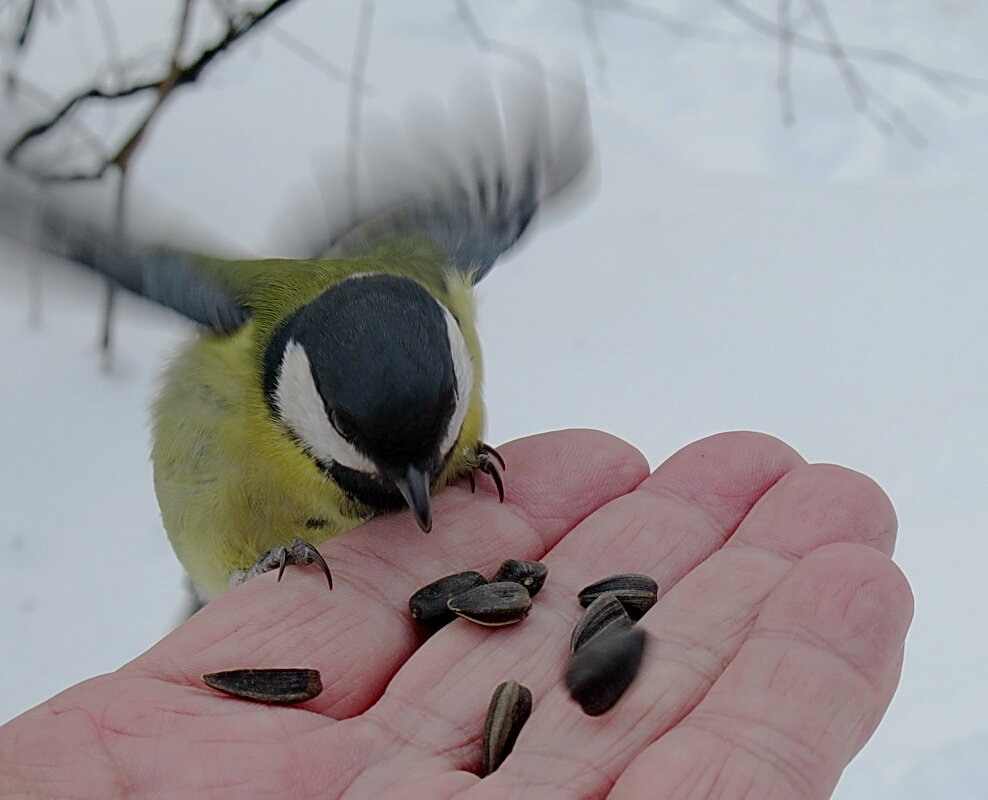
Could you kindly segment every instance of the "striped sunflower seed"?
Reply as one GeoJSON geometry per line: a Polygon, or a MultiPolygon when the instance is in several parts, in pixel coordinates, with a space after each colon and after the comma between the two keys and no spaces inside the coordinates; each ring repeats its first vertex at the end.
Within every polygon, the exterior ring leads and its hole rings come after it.
{"type": "Polygon", "coordinates": [[[605,593],[596,598],[586,609],[574,629],[571,638],[571,653],[575,653],[602,634],[612,630],[626,630],[631,627],[633,623],[627,611],[615,594],[611,593],[605,593]]]}
{"type": "Polygon", "coordinates": [[[518,736],[532,709],[532,695],[530,689],[513,680],[502,683],[496,688],[491,700],[485,722],[482,746],[482,776],[486,777],[495,771],[510,753],[518,736]]]}
{"type": "Polygon", "coordinates": [[[655,604],[658,594],[657,582],[649,576],[641,574],[619,574],[605,578],[586,587],[579,592],[578,598],[581,605],[587,607],[602,594],[614,593],[624,606],[633,620],[638,620],[655,604]]]}
{"type": "Polygon", "coordinates": [[[517,583],[505,581],[481,585],[451,597],[447,604],[449,609],[459,616],[482,625],[493,626],[507,625],[518,622],[527,616],[532,606],[532,600],[525,587],[517,583]]]}

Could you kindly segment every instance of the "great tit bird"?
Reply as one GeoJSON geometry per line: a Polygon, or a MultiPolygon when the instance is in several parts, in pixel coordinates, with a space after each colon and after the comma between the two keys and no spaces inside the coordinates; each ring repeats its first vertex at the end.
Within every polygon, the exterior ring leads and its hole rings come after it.
{"type": "Polygon", "coordinates": [[[366,165],[362,197],[344,197],[342,184],[331,185],[330,211],[298,233],[309,257],[300,259],[230,260],[115,235],[113,226],[96,223],[84,210],[27,188],[9,176],[0,179],[0,232],[91,268],[133,292],[177,311],[200,325],[197,335],[167,367],[161,392],[153,406],[153,464],[155,489],[168,537],[202,599],[213,598],[247,575],[315,560],[331,575],[314,546],[380,512],[408,507],[424,532],[433,526],[429,493],[478,468],[492,477],[503,500],[497,453],[483,442],[480,346],[475,328],[472,287],[523,234],[538,209],[584,173],[592,152],[583,86],[535,87],[530,83],[502,91],[500,104],[491,92],[404,137],[383,146],[366,165]]]}

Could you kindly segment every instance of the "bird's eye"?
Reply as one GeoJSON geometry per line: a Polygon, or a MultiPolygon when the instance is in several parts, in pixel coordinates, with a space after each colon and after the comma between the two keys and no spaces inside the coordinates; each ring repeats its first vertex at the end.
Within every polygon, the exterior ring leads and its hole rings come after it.
{"type": "Polygon", "coordinates": [[[348,423],[344,421],[340,413],[335,409],[330,409],[328,414],[330,423],[336,432],[346,441],[351,441],[354,436],[352,428],[348,423]]]}

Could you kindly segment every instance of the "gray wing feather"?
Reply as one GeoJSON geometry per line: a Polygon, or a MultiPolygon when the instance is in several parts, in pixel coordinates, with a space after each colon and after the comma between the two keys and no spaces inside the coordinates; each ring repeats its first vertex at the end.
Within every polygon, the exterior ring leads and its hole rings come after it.
{"type": "MultiPolygon", "coordinates": [[[[454,266],[478,281],[486,275],[498,257],[520,239],[538,210],[565,191],[586,171],[593,154],[585,87],[581,80],[555,86],[551,96],[545,84],[530,77],[504,84],[499,101],[487,81],[476,78],[469,87],[469,98],[456,104],[447,114],[429,102],[414,107],[403,133],[377,139],[363,148],[356,197],[343,202],[338,191],[331,214],[308,223],[309,231],[301,231],[302,255],[343,257],[361,254],[389,240],[424,234],[443,249],[454,266]]],[[[344,186],[345,182],[337,178],[326,185],[344,186]]]]}
{"type": "Polygon", "coordinates": [[[71,202],[56,192],[32,184],[8,171],[0,175],[0,232],[22,243],[88,267],[130,291],[176,311],[201,325],[223,332],[234,330],[249,318],[250,311],[201,271],[199,257],[183,251],[147,246],[116,234],[111,225],[102,223],[77,202],[71,202]]]}

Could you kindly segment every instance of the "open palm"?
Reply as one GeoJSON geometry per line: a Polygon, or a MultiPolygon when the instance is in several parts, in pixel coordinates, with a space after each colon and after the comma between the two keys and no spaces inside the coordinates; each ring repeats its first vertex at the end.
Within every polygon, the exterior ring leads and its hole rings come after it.
{"type": "Polygon", "coordinates": [[[685,447],[651,474],[635,449],[602,433],[567,431],[524,439],[505,446],[507,500],[500,506],[491,487],[450,487],[435,500],[435,531],[423,536],[408,514],[379,518],[320,547],[335,572],[336,590],[329,592],[318,570],[291,568],[279,585],[270,574],[249,581],[214,602],[145,654],[119,670],[75,686],[6,725],[0,733],[0,796],[89,798],[424,798],[827,798],[844,767],[872,733],[894,692],[912,605],[907,583],[889,559],[895,538],[895,514],[881,490],[865,476],[838,467],[806,464],[789,447],[765,435],[742,433],[720,434],[685,447]],[[659,581],[660,601],[640,622],[652,639],[636,682],[613,710],[595,719],[584,715],[561,686],[571,628],[581,613],[574,594],[589,582],[616,572],[647,572],[659,581]],[[549,566],[549,579],[524,623],[495,630],[457,621],[429,637],[410,621],[406,600],[419,587],[448,573],[474,568],[488,575],[506,558],[541,559],[549,566]],[[296,707],[269,707],[220,695],[202,685],[201,673],[251,666],[306,666],[320,669],[325,690],[318,698],[296,707]],[[511,755],[491,777],[478,778],[483,720],[494,686],[510,678],[532,688],[534,709],[511,755]]]}

